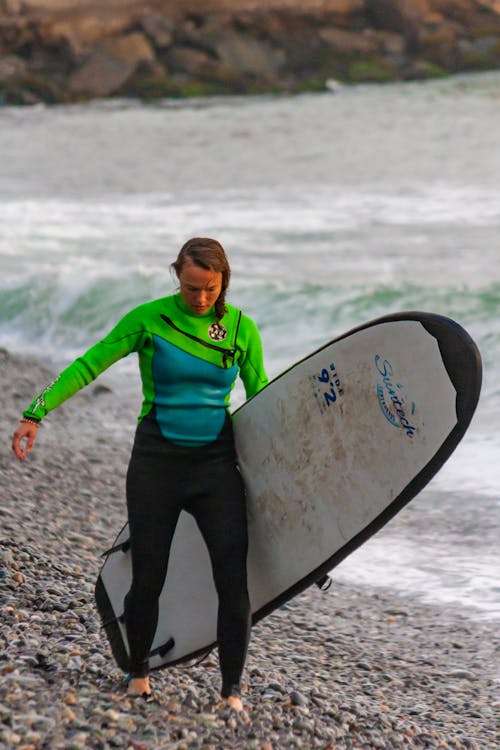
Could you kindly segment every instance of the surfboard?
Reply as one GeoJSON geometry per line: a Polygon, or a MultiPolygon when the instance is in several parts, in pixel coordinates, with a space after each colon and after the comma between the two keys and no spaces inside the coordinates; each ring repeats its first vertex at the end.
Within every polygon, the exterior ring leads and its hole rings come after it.
{"type": "MultiPolygon", "coordinates": [[[[292,366],[236,411],[233,420],[239,464],[247,487],[249,536],[248,585],[254,623],[321,578],[383,526],[429,482],[454,450],[468,427],[479,398],[482,374],[480,354],[470,335],[456,322],[443,316],[420,312],[408,312],[386,316],[366,323],[329,342],[292,366]]],[[[174,537],[166,581],[160,599],[160,616],[150,656],[150,669],[166,667],[195,658],[216,644],[217,599],[207,550],[193,518],[183,511],[174,537]]],[[[132,580],[127,526],[123,527],[105,560],[96,584],[97,606],[117,664],[126,671],[128,648],[123,619],[123,600],[132,580]]]]}

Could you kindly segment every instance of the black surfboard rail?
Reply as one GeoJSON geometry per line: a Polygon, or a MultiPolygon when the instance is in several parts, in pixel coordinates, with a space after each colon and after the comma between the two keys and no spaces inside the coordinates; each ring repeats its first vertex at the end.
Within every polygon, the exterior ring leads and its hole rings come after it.
{"type": "Polygon", "coordinates": [[[99,574],[95,587],[95,597],[97,609],[114,658],[117,664],[124,672],[128,672],[129,658],[121,632],[118,621],[100,574],[99,574]]]}
{"type": "MultiPolygon", "coordinates": [[[[378,531],[415,497],[431,480],[454,451],[466,432],[478,404],[482,380],[482,364],[479,349],[469,334],[459,323],[443,315],[418,311],[406,311],[383,316],[356,327],[329,341],[294,364],[268,384],[266,389],[303,362],[335,343],[362,331],[385,323],[414,321],[420,323],[429,334],[436,339],[445,369],[456,392],[456,423],[439,448],[430,460],[391,503],[368,525],[331,556],[300,580],[251,615],[254,624],[325,576],[343,560],[378,531]]],[[[100,574],[96,584],[96,604],[115,659],[119,667],[126,671],[128,658],[119,626],[100,574]]],[[[205,653],[217,644],[212,643],[179,658],[151,668],[160,669],[191,661],[205,653]]],[[[236,410],[235,414],[260,395],[256,395],[236,410]]],[[[170,642],[164,644],[167,651],[170,642]]]]}

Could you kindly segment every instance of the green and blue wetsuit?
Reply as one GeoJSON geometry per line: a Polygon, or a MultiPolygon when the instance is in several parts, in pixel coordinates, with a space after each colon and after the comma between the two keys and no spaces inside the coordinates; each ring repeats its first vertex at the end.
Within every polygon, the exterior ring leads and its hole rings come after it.
{"type": "MultiPolygon", "coordinates": [[[[222,319],[218,322],[213,309],[204,315],[195,315],[184,302],[179,293],[138,307],[128,313],[106,337],[77,359],[34,399],[24,416],[41,420],[48,413],[89,383],[113,363],[134,351],[138,353],[144,398],[127,475],[127,503],[132,563],[132,583],[124,602],[124,615],[129,647],[126,667],[133,677],[148,674],[150,650],[158,622],[158,603],[166,573],[171,543],[180,513],[185,510],[194,516],[209,550],[218,598],[217,638],[222,676],[222,695],[226,697],[238,690],[245,659],[250,629],[250,606],[247,588],[246,561],[248,540],[243,480],[237,466],[231,423],[228,415],[229,397],[239,370],[248,398],[258,392],[267,382],[259,333],[252,320],[230,305],[222,319]]],[[[111,625],[118,640],[122,637],[117,623],[111,625]]]]}
{"type": "Polygon", "coordinates": [[[93,380],[115,362],[133,352],[138,352],[144,397],[139,422],[154,409],[156,419],[164,437],[179,445],[198,446],[214,441],[222,428],[229,404],[229,397],[239,371],[245,387],[247,398],[251,397],[267,383],[263,362],[261,341],[257,328],[251,319],[232,306],[226,305],[227,311],[220,322],[216,321],[214,310],[196,316],[184,302],[180,293],[138,306],[123,317],[107,336],[67,367],[32,403],[24,413],[26,417],[40,419],[93,380]]]}

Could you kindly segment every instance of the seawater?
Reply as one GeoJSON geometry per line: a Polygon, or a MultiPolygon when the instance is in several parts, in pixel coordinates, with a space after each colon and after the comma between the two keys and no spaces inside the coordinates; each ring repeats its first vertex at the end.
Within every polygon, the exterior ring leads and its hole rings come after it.
{"type": "MultiPolygon", "coordinates": [[[[397,518],[334,571],[335,578],[371,586],[389,586],[433,601],[450,602],[492,618],[500,614],[498,575],[500,366],[500,74],[492,73],[430,82],[346,87],[339,92],[288,97],[251,97],[145,104],[128,101],[99,102],[68,107],[0,108],[0,344],[9,349],[47,359],[60,368],[110,329],[122,314],[138,303],[170,293],[176,287],[168,266],[182,243],[192,235],[218,237],[228,250],[233,270],[230,301],[244,308],[261,326],[269,375],[274,376],[322,343],[369,319],[394,311],[417,309],[446,314],[461,323],[475,339],[483,356],[484,380],[480,405],[465,439],[433,481],[397,518]]],[[[132,357],[105,374],[124,398],[140,401],[132,357]]]]}

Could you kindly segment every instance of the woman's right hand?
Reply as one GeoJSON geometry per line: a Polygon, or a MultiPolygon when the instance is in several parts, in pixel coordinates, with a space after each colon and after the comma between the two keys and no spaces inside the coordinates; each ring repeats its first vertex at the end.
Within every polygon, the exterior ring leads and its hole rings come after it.
{"type": "Polygon", "coordinates": [[[12,443],[12,448],[17,458],[25,461],[27,454],[31,451],[40,426],[33,423],[21,422],[19,426],[13,434],[12,443]]]}

